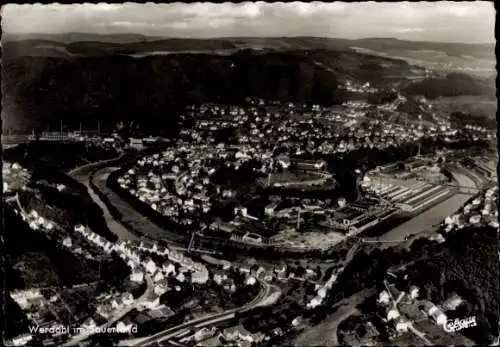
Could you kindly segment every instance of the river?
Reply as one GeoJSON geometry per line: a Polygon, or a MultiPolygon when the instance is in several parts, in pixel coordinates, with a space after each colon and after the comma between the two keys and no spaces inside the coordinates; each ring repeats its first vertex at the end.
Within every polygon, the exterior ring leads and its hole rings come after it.
{"type": "MultiPolygon", "coordinates": [[[[95,192],[93,191],[88,182],[88,178],[80,181],[86,186],[90,196],[95,203],[100,207],[103,213],[103,216],[110,231],[119,237],[120,240],[140,240],[137,236],[133,234],[126,228],[115,220],[105,204],[95,192]]],[[[108,176],[100,176],[93,178],[99,180],[105,180],[108,176]]]]}
{"type": "MultiPolygon", "coordinates": [[[[409,236],[411,234],[416,234],[424,232],[434,228],[435,225],[440,223],[448,216],[455,213],[457,211],[472,197],[466,194],[455,194],[455,195],[444,201],[434,206],[404,223],[377,238],[380,241],[389,241],[404,240],[405,236],[409,236]]],[[[468,176],[457,172],[453,172],[453,175],[459,186],[473,188],[477,188],[477,186],[473,180],[468,176]]]]}

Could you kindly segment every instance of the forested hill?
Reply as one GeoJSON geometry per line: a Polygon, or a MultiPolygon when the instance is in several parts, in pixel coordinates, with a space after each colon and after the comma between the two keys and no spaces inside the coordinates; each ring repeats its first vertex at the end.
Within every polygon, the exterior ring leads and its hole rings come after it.
{"type": "Polygon", "coordinates": [[[422,95],[429,99],[433,99],[441,97],[467,95],[480,96],[486,96],[491,100],[495,100],[496,96],[496,91],[494,87],[494,80],[491,78],[479,78],[464,74],[454,73],[449,73],[445,77],[433,78],[427,78],[421,81],[411,84],[404,89],[404,93],[411,95],[422,95]]]}
{"type": "Polygon", "coordinates": [[[273,100],[311,101],[328,104],[341,101],[336,98],[337,82],[333,73],[316,66],[307,59],[292,53],[257,53],[250,51],[242,51],[230,56],[199,54],[166,55],[137,58],[125,56],[94,57],[71,59],[48,57],[21,57],[4,62],[4,110],[7,114],[6,126],[16,132],[31,132],[31,128],[52,123],[56,128],[62,118],[68,126],[72,121],[76,124],[82,120],[93,125],[99,118],[102,126],[128,120],[140,119],[143,127],[155,129],[172,129],[176,117],[187,104],[206,101],[237,102],[249,96],[255,96],[273,100]]]}
{"type": "MultiPolygon", "coordinates": [[[[320,103],[324,105],[342,103],[348,97],[337,87],[348,79],[357,83],[369,82],[373,85],[382,88],[396,86],[409,95],[425,95],[429,97],[471,95],[494,95],[494,83],[461,74],[452,74],[439,80],[425,79],[425,69],[410,64],[406,61],[343,49],[292,49],[281,51],[242,49],[234,53],[188,53],[150,54],[134,57],[122,54],[80,57],[69,56],[17,55],[10,48],[8,58],[3,58],[3,129],[12,133],[30,133],[33,128],[59,128],[60,121],[74,129],[80,122],[95,127],[99,119],[102,128],[113,127],[120,121],[136,121],[142,130],[163,135],[175,134],[177,118],[188,104],[207,102],[239,103],[250,96],[273,100],[320,103]]],[[[198,44],[209,45],[199,40],[198,44]]],[[[178,49],[185,47],[175,44],[178,49]]]]}

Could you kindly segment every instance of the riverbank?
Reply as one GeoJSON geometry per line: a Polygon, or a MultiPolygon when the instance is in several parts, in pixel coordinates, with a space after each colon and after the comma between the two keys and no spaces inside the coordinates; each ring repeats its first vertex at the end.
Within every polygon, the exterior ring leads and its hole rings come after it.
{"type": "MultiPolygon", "coordinates": [[[[472,195],[456,193],[456,194],[403,223],[386,233],[378,237],[376,241],[385,241],[404,240],[406,236],[415,235],[432,230],[448,216],[459,210],[471,197],[472,195]]],[[[475,182],[468,176],[459,172],[452,172],[453,177],[457,182],[458,186],[476,189],[478,188],[475,182]]]]}

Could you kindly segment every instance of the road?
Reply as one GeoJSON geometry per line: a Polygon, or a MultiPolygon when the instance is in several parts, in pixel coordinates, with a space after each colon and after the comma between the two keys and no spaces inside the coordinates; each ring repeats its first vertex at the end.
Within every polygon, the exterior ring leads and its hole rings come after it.
{"type": "Polygon", "coordinates": [[[415,328],[411,322],[409,322],[408,325],[408,329],[414,334],[424,341],[427,346],[433,346],[433,342],[432,344],[425,336],[425,334],[415,328]]]}
{"type": "Polygon", "coordinates": [[[138,339],[126,340],[119,343],[120,346],[145,347],[152,344],[161,342],[172,338],[184,329],[193,328],[199,329],[205,326],[211,325],[217,322],[233,319],[236,313],[243,313],[265,304],[266,300],[271,293],[273,286],[265,282],[261,282],[262,288],[258,296],[249,303],[239,308],[228,310],[221,313],[213,314],[186,322],[175,327],[169,328],[163,331],[148,337],[138,339]]]}
{"type": "Polygon", "coordinates": [[[102,160],[97,162],[93,162],[82,166],[77,167],[71,170],[67,173],[70,176],[74,178],[82,176],[87,177],[92,169],[98,168],[107,165],[119,162],[121,160],[125,157],[124,156],[123,154],[119,156],[111,159],[102,160]]]}

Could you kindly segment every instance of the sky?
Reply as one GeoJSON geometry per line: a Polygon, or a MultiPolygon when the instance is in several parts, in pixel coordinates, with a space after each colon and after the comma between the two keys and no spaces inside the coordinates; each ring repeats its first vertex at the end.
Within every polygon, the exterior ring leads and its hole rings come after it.
{"type": "Polygon", "coordinates": [[[495,12],[493,2],[487,1],[455,2],[438,1],[434,2],[402,2],[388,3],[360,2],[344,3],[340,2],[328,3],[317,2],[307,3],[267,3],[263,2],[227,3],[215,3],[126,4],[22,5],[9,4],[2,7],[2,23],[3,35],[26,33],[58,34],[68,32],[76,32],[106,34],[111,33],[135,33],[156,36],[195,38],[226,37],[251,37],[304,36],[346,38],[353,39],[371,37],[392,37],[404,40],[475,43],[494,42],[495,12]]]}

